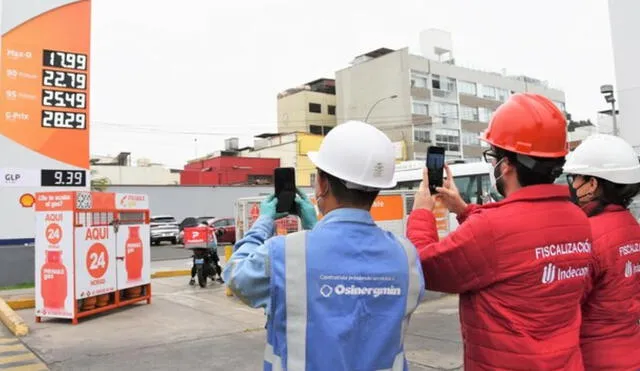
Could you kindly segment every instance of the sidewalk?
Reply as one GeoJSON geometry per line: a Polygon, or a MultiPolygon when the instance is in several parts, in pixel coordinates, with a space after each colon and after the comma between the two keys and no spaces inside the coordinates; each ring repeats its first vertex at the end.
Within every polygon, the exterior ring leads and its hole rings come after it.
{"type": "MultiPolygon", "coordinates": [[[[201,369],[226,370],[253,370],[261,368],[264,354],[265,330],[265,317],[262,309],[251,309],[232,297],[226,297],[223,285],[212,283],[206,288],[189,286],[183,277],[153,280],[154,299],[151,305],[141,304],[84,319],[76,327],[64,320],[48,320],[35,324],[33,310],[18,311],[32,330],[22,341],[48,364],[52,371],[74,370],[111,371],[115,369],[187,371],[201,369]]],[[[411,371],[446,370],[460,370],[462,366],[462,349],[457,308],[458,300],[456,296],[447,296],[421,305],[413,316],[405,338],[405,348],[411,371]]]]}

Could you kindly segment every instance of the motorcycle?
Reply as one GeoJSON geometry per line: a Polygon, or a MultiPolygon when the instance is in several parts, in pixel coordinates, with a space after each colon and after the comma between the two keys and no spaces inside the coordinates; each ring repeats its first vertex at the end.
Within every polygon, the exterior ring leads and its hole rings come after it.
{"type": "MultiPolygon", "coordinates": [[[[194,266],[192,269],[192,276],[195,268],[195,274],[197,277],[199,286],[203,288],[207,286],[207,278],[211,278],[212,281],[224,282],[221,278],[215,279],[216,274],[221,275],[221,268],[217,263],[213,252],[208,248],[193,248],[193,262],[194,266]]],[[[193,277],[189,284],[194,285],[193,277]]]]}

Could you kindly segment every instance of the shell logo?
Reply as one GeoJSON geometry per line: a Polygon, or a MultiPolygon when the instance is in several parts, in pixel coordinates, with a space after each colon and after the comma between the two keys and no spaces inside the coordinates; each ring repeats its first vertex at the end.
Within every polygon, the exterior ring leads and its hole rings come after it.
{"type": "Polygon", "coordinates": [[[19,202],[22,207],[29,208],[33,206],[35,202],[35,198],[32,194],[26,193],[22,195],[21,195],[19,199],[19,202]]]}

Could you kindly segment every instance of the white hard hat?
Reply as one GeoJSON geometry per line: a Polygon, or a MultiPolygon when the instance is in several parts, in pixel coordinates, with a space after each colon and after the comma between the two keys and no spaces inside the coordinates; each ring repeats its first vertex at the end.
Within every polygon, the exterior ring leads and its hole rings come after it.
{"type": "Polygon", "coordinates": [[[617,184],[634,184],[640,182],[640,164],[638,156],[632,147],[624,140],[616,136],[601,134],[594,134],[585,139],[573,152],[569,154],[567,161],[563,169],[565,173],[569,174],[593,176],[607,180],[617,184]]]}
{"type": "Polygon", "coordinates": [[[332,129],[323,140],[318,152],[309,152],[308,157],[317,168],[346,182],[347,188],[356,189],[376,189],[393,188],[397,184],[394,179],[395,163],[395,151],[393,143],[383,132],[371,125],[358,121],[349,121],[332,129]]]}

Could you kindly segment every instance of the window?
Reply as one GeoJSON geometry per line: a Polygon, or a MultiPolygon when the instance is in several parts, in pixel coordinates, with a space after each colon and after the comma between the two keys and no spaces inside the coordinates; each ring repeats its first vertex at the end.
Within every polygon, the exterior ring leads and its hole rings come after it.
{"type": "Polygon", "coordinates": [[[414,101],[416,100],[412,101],[412,114],[429,116],[428,104],[426,102],[418,101],[414,101]]]}
{"type": "Polygon", "coordinates": [[[497,100],[503,102],[504,102],[508,99],[509,95],[509,91],[505,89],[496,88],[496,92],[497,100]]]}
{"type": "Polygon", "coordinates": [[[313,187],[315,185],[316,181],[316,173],[312,173],[311,175],[310,173],[310,185],[313,187]]]}
{"type": "Polygon", "coordinates": [[[309,103],[309,112],[314,113],[322,113],[321,106],[321,104],[315,103],[309,103]]]}
{"type": "Polygon", "coordinates": [[[309,125],[309,131],[311,134],[322,135],[327,135],[333,128],[333,126],[309,125]]]}
{"type": "Polygon", "coordinates": [[[414,128],[414,140],[415,142],[428,143],[430,142],[430,134],[429,130],[425,128],[415,127],[414,128]]]}
{"type": "Polygon", "coordinates": [[[441,76],[433,74],[435,75],[432,75],[432,88],[440,90],[441,88],[440,81],[440,77],[441,76]]]}
{"type": "Polygon", "coordinates": [[[218,228],[228,226],[229,224],[227,219],[224,219],[216,221],[212,224],[212,227],[218,228]]]}
{"type": "Polygon", "coordinates": [[[452,151],[459,152],[460,150],[460,140],[458,130],[441,129],[436,131],[435,140],[436,145],[443,147],[448,151],[452,151]]]}
{"type": "Polygon", "coordinates": [[[249,184],[260,185],[266,185],[273,184],[273,176],[271,175],[248,175],[247,179],[247,183],[249,184]]]}
{"type": "Polygon", "coordinates": [[[450,103],[436,102],[434,105],[434,111],[433,113],[435,116],[458,119],[458,105],[450,103]]]}
{"type": "Polygon", "coordinates": [[[461,105],[460,108],[460,118],[464,120],[473,121],[479,121],[479,115],[478,108],[476,107],[472,107],[461,105]]]}
{"type": "Polygon", "coordinates": [[[322,135],[322,126],[316,125],[310,125],[309,128],[310,133],[313,134],[322,135]]]}
{"type": "Polygon", "coordinates": [[[459,80],[457,85],[458,91],[462,94],[477,96],[477,87],[476,83],[465,81],[461,81],[459,80]]]}
{"type": "Polygon", "coordinates": [[[411,78],[411,87],[414,88],[427,88],[428,81],[428,77],[425,75],[419,73],[413,72],[412,71],[411,78]]]}
{"type": "Polygon", "coordinates": [[[462,131],[462,135],[461,137],[463,146],[464,145],[473,145],[478,146],[480,145],[479,134],[474,132],[462,131]]]}
{"type": "Polygon", "coordinates": [[[332,105],[328,105],[328,114],[331,115],[335,115],[336,113],[335,114],[336,108],[336,106],[332,105]]]}
{"type": "Polygon", "coordinates": [[[479,121],[482,122],[486,123],[490,121],[491,115],[492,115],[494,111],[492,109],[484,107],[480,107],[479,110],[479,121]]]}
{"type": "Polygon", "coordinates": [[[446,90],[450,92],[455,92],[456,90],[456,80],[452,78],[447,78],[446,82],[446,86],[444,90],[446,90]]]}
{"type": "Polygon", "coordinates": [[[482,86],[482,97],[484,98],[496,100],[496,89],[492,86],[482,86]]]}

